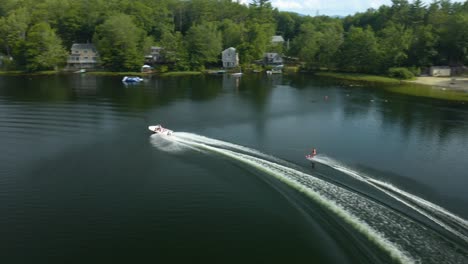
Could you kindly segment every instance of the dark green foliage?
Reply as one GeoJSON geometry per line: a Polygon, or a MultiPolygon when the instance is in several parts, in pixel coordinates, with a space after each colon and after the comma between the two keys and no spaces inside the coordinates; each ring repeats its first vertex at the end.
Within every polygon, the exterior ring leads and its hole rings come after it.
{"type": "Polygon", "coordinates": [[[127,70],[125,71],[138,70],[143,65],[144,57],[144,49],[146,38],[144,31],[137,27],[133,22],[130,16],[123,14],[116,14],[108,19],[101,25],[97,27],[93,40],[96,45],[100,53],[100,58],[103,65],[109,69],[118,71],[127,70]]]}
{"type": "Polygon", "coordinates": [[[340,67],[346,71],[368,73],[379,73],[379,66],[383,57],[379,51],[378,41],[371,27],[365,29],[352,27],[351,28],[347,35],[341,48],[339,58],[341,59],[340,63],[340,67]]]}
{"type": "Polygon", "coordinates": [[[48,23],[42,22],[32,26],[28,32],[25,44],[26,66],[27,70],[31,71],[48,70],[56,68],[60,65],[63,64],[67,56],[67,53],[63,47],[60,40],[52,29],[48,23]]]}
{"type": "Polygon", "coordinates": [[[221,43],[222,39],[221,34],[214,23],[210,22],[207,22],[202,24],[193,26],[190,29],[187,33],[186,40],[187,38],[187,49],[189,53],[189,57],[190,65],[195,69],[203,69],[204,65],[208,63],[213,63],[219,60],[222,49],[222,45],[221,43]]]}
{"type": "Polygon", "coordinates": [[[410,79],[414,77],[414,75],[409,69],[402,67],[397,67],[395,68],[390,68],[388,71],[388,76],[393,77],[391,78],[404,79],[402,80],[410,79]]]}
{"type": "Polygon", "coordinates": [[[68,49],[75,43],[96,42],[103,66],[113,70],[138,70],[143,62],[144,54],[153,41],[164,48],[163,52],[169,67],[177,70],[201,69],[208,65],[219,65],[220,51],[231,46],[237,48],[242,64],[248,64],[262,59],[265,52],[275,52],[294,57],[311,69],[324,68],[358,72],[387,74],[387,69],[394,67],[427,67],[433,65],[449,65],[456,66],[468,63],[468,2],[435,1],[425,5],[422,0],[392,0],[390,6],[385,6],[341,18],[333,18],[325,16],[310,17],[274,9],[270,0],[254,0],[248,6],[229,0],[44,0],[0,0],[0,53],[10,59],[10,67],[33,70],[58,66],[65,63],[65,58],[60,50],[61,43],[68,49]],[[41,43],[43,51],[37,52],[39,45],[28,40],[27,33],[38,39],[38,30],[48,32],[41,43]],[[282,35],[289,45],[279,46],[270,45],[272,35],[282,35]],[[52,60],[38,59],[56,49],[60,56],[51,56],[52,60]]]}

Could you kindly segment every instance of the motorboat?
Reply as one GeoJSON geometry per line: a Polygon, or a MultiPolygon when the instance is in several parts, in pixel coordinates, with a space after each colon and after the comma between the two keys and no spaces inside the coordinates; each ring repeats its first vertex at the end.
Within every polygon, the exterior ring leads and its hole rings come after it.
{"type": "Polygon", "coordinates": [[[155,125],[153,126],[149,126],[148,129],[153,132],[157,134],[169,136],[170,135],[172,135],[173,131],[165,128],[160,125],[155,125]]]}
{"type": "Polygon", "coordinates": [[[127,83],[137,83],[142,81],[145,80],[139,77],[134,77],[130,76],[132,77],[125,76],[122,80],[122,82],[127,83]]]}
{"type": "Polygon", "coordinates": [[[243,73],[242,72],[236,72],[238,73],[233,73],[230,75],[234,77],[238,77],[242,76],[243,73]]]}

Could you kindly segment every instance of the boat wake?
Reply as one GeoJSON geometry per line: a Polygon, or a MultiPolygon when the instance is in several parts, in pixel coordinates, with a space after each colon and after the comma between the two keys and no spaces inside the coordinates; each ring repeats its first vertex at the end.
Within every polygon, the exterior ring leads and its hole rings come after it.
{"type": "Polygon", "coordinates": [[[365,182],[427,217],[443,228],[449,231],[462,240],[457,243],[443,237],[439,233],[391,208],[357,193],[321,179],[302,171],[295,165],[253,149],[223,141],[209,138],[190,133],[176,132],[170,136],[152,135],[151,142],[154,146],[164,151],[173,152],[180,152],[185,148],[223,156],[233,161],[242,163],[257,169],[281,181],[310,198],[314,202],[329,210],[334,215],[347,223],[387,253],[395,261],[402,263],[415,263],[419,262],[430,263],[462,263],[468,260],[466,233],[468,229],[466,220],[459,217],[438,206],[383,182],[378,181],[343,166],[329,158],[317,156],[317,161],[365,182]]]}
{"type": "Polygon", "coordinates": [[[368,184],[379,190],[424,216],[463,241],[468,243],[468,221],[456,215],[441,207],[415,195],[409,193],[400,189],[389,183],[374,179],[366,174],[352,169],[331,158],[322,155],[314,157],[314,161],[331,167],[355,179],[368,184]]]}

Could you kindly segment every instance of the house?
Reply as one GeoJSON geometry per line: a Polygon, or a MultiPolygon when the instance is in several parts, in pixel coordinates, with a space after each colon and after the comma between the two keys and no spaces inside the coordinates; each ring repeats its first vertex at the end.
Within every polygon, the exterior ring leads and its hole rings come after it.
{"type": "Polygon", "coordinates": [[[444,77],[451,76],[451,68],[447,66],[431,66],[429,70],[429,74],[432,76],[440,77],[444,77]]]}
{"type": "Polygon", "coordinates": [[[150,53],[146,55],[145,56],[145,63],[152,65],[154,64],[163,62],[163,56],[162,54],[163,48],[158,46],[151,46],[150,53]]]}
{"type": "Polygon", "coordinates": [[[283,37],[279,35],[274,35],[276,36],[272,36],[271,43],[273,45],[283,45],[285,41],[283,37]]]}
{"type": "Polygon", "coordinates": [[[85,69],[95,68],[98,62],[98,58],[99,56],[97,51],[94,45],[89,43],[84,44],[74,43],[71,48],[71,53],[67,60],[67,67],[74,69],[85,69]]]}
{"type": "Polygon", "coordinates": [[[265,53],[263,63],[266,65],[278,65],[283,64],[283,60],[282,56],[278,53],[265,53]]]}
{"type": "Polygon", "coordinates": [[[229,48],[228,48],[222,52],[222,57],[223,67],[226,68],[231,68],[238,67],[239,65],[239,58],[235,48],[231,47],[229,48]]]}

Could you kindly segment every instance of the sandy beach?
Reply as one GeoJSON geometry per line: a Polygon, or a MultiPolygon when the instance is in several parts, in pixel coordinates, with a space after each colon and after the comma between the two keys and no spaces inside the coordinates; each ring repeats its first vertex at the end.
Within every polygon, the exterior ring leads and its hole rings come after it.
{"type": "Polygon", "coordinates": [[[418,76],[416,80],[407,81],[405,82],[414,83],[435,86],[449,89],[458,90],[468,91],[468,77],[439,77],[425,76],[423,77],[419,77],[418,76]]]}

